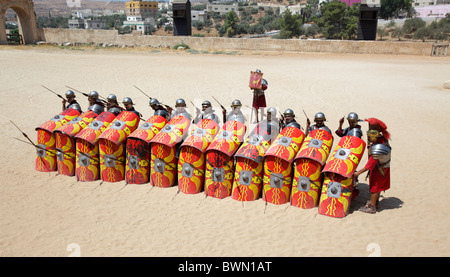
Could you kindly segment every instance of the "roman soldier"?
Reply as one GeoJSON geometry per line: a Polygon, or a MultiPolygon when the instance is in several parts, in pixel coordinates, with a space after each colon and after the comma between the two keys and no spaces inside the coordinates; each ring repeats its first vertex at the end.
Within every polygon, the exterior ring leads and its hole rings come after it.
{"type": "Polygon", "coordinates": [[[141,117],[141,115],[138,111],[137,112],[133,106],[134,104],[131,98],[129,97],[125,97],[122,102],[124,106],[126,111],[128,111],[132,112],[140,117],[141,117]]]}
{"type": "Polygon", "coordinates": [[[347,120],[349,124],[349,127],[342,129],[342,126],[344,121],[344,117],[341,118],[339,122],[339,126],[337,130],[334,132],[340,137],[342,137],[348,135],[349,131],[356,128],[361,130],[361,126],[358,124],[359,120],[358,115],[354,112],[350,112],[347,117],[347,120]]]}
{"type": "Polygon", "coordinates": [[[162,104],[155,98],[151,98],[151,99],[149,102],[150,107],[154,110],[154,115],[158,115],[163,117],[167,120],[170,120],[170,115],[168,110],[162,106],[162,104]]]}
{"type": "Polygon", "coordinates": [[[171,114],[171,118],[172,118],[178,115],[181,115],[189,119],[190,122],[191,120],[191,114],[188,113],[186,109],[186,104],[185,100],[180,98],[181,99],[176,100],[175,106],[175,110],[173,110],[171,114]]]}
{"type": "Polygon", "coordinates": [[[361,174],[369,170],[369,182],[370,198],[366,205],[359,210],[368,213],[376,213],[378,206],[381,192],[390,189],[390,166],[391,148],[388,142],[390,135],[384,122],[375,118],[364,119],[369,123],[369,130],[367,133],[368,138],[369,158],[364,168],[354,173],[354,178],[357,178],[361,174]]]}
{"type": "Polygon", "coordinates": [[[210,101],[206,100],[202,103],[202,109],[203,113],[200,114],[200,112],[198,108],[197,107],[197,112],[196,117],[193,121],[194,124],[198,123],[200,120],[205,119],[210,119],[214,121],[218,124],[219,124],[219,119],[217,115],[215,114],[213,108],[212,110],[212,105],[210,101]]]}
{"type": "Polygon", "coordinates": [[[307,120],[306,135],[306,136],[313,130],[319,129],[327,131],[330,133],[332,133],[331,131],[324,123],[326,120],[325,114],[321,112],[319,112],[315,114],[314,121],[317,124],[315,124],[311,126],[310,125],[309,117],[307,120]]]}
{"type": "MultiPolygon", "coordinates": [[[[259,110],[261,114],[261,120],[263,119],[264,113],[264,109],[266,106],[265,91],[268,87],[268,83],[267,80],[263,79],[261,81],[261,88],[257,89],[253,89],[253,98],[252,107],[255,112],[257,122],[259,122],[258,113],[259,110]]],[[[261,73],[261,72],[258,68],[255,72],[257,73],[261,73]]]]}
{"type": "Polygon", "coordinates": [[[63,112],[65,109],[71,108],[77,110],[81,114],[82,112],[81,107],[75,99],[75,93],[71,90],[69,90],[65,93],[66,99],[62,100],[62,108],[63,112]],[[68,103],[68,105],[66,108],[66,103],[68,103]]]}
{"type": "Polygon", "coordinates": [[[122,110],[125,110],[119,106],[116,95],[112,94],[109,94],[107,98],[107,103],[106,105],[107,111],[112,113],[116,116],[120,114],[122,110]]]}
{"type": "Polygon", "coordinates": [[[284,112],[280,121],[280,129],[282,129],[286,127],[295,127],[301,130],[301,126],[295,119],[295,114],[293,110],[291,109],[286,109],[284,112]]]}
{"type": "Polygon", "coordinates": [[[236,99],[234,101],[233,99],[231,106],[232,110],[226,116],[226,111],[224,108],[222,109],[223,117],[223,121],[224,123],[228,121],[237,121],[242,123],[245,124],[246,119],[242,112],[241,111],[242,104],[241,104],[240,100],[236,99]]]}
{"type": "Polygon", "coordinates": [[[94,91],[91,91],[88,96],[89,106],[88,110],[90,110],[94,112],[98,115],[100,115],[104,110],[104,104],[99,100],[99,96],[98,92],[94,91]]]}

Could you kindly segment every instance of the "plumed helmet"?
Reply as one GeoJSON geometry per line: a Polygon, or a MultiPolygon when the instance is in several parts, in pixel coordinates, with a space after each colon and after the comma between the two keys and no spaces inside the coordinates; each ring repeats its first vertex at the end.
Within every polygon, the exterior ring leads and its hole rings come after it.
{"type": "Polygon", "coordinates": [[[149,102],[150,107],[151,106],[156,105],[160,105],[160,102],[155,98],[151,98],[149,102]]]}
{"type": "Polygon", "coordinates": [[[390,134],[387,130],[387,128],[386,124],[382,121],[376,118],[369,118],[364,120],[369,123],[369,130],[377,130],[383,133],[383,135],[388,141],[390,138],[390,134]]]}
{"type": "Polygon", "coordinates": [[[71,90],[67,90],[65,94],[66,97],[71,97],[75,98],[76,97],[74,92],[71,90]]]}
{"type": "Polygon", "coordinates": [[[202,107],[211,107],[212,105],[210,101],[206,100],[202,102],[202,107]]]}
{"type": "Polygon", "coordinates": [[[231,107],[241,107],[242,105],[240,101],[241,100],[236,99],[232,101],[231,107]]]}
{"type": "Polygon", "coordinates": [[[117,102],[117,98],[116,95],[112,94],[110,94],[107,96],[107,100],[111,100],[117,102]]]}
{"type": "Polygon", "coordinates": [[[98,99],[99,97],[99,96],[98,92],[94,91],[92,91],[89,93],[89,97],[91,98],[98,99]]]}
{"type": "Polygon", "coordinates": [[[262,79],[262,89],[265,90],[268,88],[268,82],[264,79],[262,79]]]}
{"type": "Polygon", "coordinates": [[[324,113],[320,112],[319,112],[315,114],[314,120],[319,120],[326,121],[326,118],[324,113]]]}
{"type": "Polygon", "coordinates": [[[135,104],[133,103],[131,98],[129,97],[125,97],[122,102],[124,104],[133,104],[131,105],[135,104]]]}
{"type": "Polygon", "coordinates": [[[186,103],[185,100],[180,98],[181,99],[177,99],[175,105],[175,107],[186,107],[186,103]]]}
{"type": "Polygon", "coordinates": [[[348,120],[356,121],[360,120],[359,119],[358,115],[354,112],[350,112],[347,117],[348,120]]]}
{"type": "Polygon", "coordinates": [[[288,116],[295,117],[294,111],[291,109],[286,109],[283,114],[284,116],[288,116]]]}

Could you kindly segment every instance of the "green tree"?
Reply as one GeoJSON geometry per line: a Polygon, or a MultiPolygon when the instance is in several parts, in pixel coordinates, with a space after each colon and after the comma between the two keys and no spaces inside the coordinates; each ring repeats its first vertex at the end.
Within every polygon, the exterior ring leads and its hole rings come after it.
{"type": "Polygon", "coordinates": [[[280,38],[285,39],[294,37],[299,36],[301,35],[302,31],[301,29],[302,21],[299,15],[292,14],[290,10],[288,9],[287,8],[283,14],[280,24],[280,38]]]}
{"type": "Polygon", "coordinates": [[[324,36],[328,39],[352,39],[356,38],[358,28],[359,14],[359,4],[355,4],[351,7],[343,2],[338,2],[334,1],[322,6],[322,11],[323,15],[319,20],[318,25],[322,28],[322,32],[324,36]]]}
{"type": "Polygon", "coordinates": [[[413,18],[409,19],[406,19],[404,22],[403,26],[403,30],[405,34],[412,34],[419,29],[424,27],[426,26],[426,22],[420,18],[413,18]]]}
{"type": "Polygon", "coordinates": [[[415,12],[415,11],[412,4],[413,0],[381,0],[380,3],[379,17],[383,18],[384,19],[397,18],[401,16],[406,14],[408,16],[406,17],[411,17],[415,12]]]}
{"type": "Polygon", "coordinates": [[[387,32],[386,27],[382,28],[384,27],[381,27],[377,28],[377,35],[380,36],[380,40],[383,40],[383,36],[387,36],[388,34],[388,30],[387,32]]]}
{"type": "Polygon", "coordinates": [[[225,17],[225,22],[224,27],[225,33],[228,37],[232,37],[236,34],[237,28],[238,22],[239,24],[239,19],[237,15],[234,11],[231,11],[227,13],[225,17]]]}

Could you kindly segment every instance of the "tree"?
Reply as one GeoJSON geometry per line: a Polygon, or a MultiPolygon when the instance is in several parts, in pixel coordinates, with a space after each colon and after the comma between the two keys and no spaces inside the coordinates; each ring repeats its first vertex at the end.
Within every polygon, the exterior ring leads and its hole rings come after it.
{"type": "Polygon", "coordinates": [[[411,17],[415,12],[415,11],[412,5],[413,0],[381,0],[380,3],[379,17],[383,18],[384,19],[397,18],[406,13],[407,17],[411,17]]]}
{"type": "Polygon", "coordinates": [[[280,24],[280,38],[286,39],[287,38],[297,37],[301,35],[302,33],[301,27],[302,23],[302,21],[300,17],[300,15],[293,15],[289,9],[286,9],[284,13],[283,14],[280,24]]]}
{"type": "Polygon", "coordinates": [[[328,39],[352,39],[356,38],[358,28],[359,14],[359,4],[355,4],[351,7],[345,3],[340,1],[338,2],[331,2],[323,6],[322,7],[322,12],[323,14],[318,23],[322,30],[323,35],[328,39]]]}
{"type": "Polygon", "coordinates": [[[403,28],[397,27],[395,27],[393,31],[391,33],[391,37],[394,38],[398,38],[399,41],[401,41],[402,36],[403,38],[404,33],[403,28]]]}
{"type": "Polygon", "coordinates": [[[431,29],[425,26],[416,30],[413,36],[414,39],[421,39],[424,43],[426,40],[426,39],[431,37],[432,36],[432,32],[431,29]]]}
{"type": "Polygon", "coordinates": [[[386,28],[379,27],[378,29],[377,27],[377,33],[380,37],[380,40],[383,40],[383,36],[387,36],[388,34],[388,30],[387,32],[386,28]]]}
{"type": "Polygon", "coordinates": [[[404,22],[403,26],[403,30],[405,34],[411,34],[418,30],[418,29],[422,28],[426,26],[426,22],[420,18],[412,18],[410,19],[406,19],[404,22]]]}
{"type": "Polygon", "coordinates": [[[224,25],[225,33],[228,37],[232,37],[236,34],[237,28],[238,22],[239,24],[239,19],[237,15],[234,11],[231,11],[227,13],[225,17],[225,23],[224,25]]]}

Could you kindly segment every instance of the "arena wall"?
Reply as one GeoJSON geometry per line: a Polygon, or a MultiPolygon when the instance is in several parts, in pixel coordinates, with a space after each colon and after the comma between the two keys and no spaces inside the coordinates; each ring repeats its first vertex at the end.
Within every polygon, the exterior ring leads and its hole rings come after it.
{"type": "Polygon", "coordinates": [[[250,38],[246,39],[242,38],[204,37],[180,36],[158,36],[134,34],[119,35],[117,30],[63,29],[44,28],[43,33],[45,38],[45,42],[61,44],[68,43],[96,44],[120,46],[145,46],[153,48],[172,48],[176,45],[182,43],[187,44],[191,49],[213,51],[244,51],[249,50],[285,52],[317,52],[340,53],[377,54],[430,55],[434,42],[381,41],[335,40],[308,40],[290,39],[286,40],[265,38],[250,38]]]}

